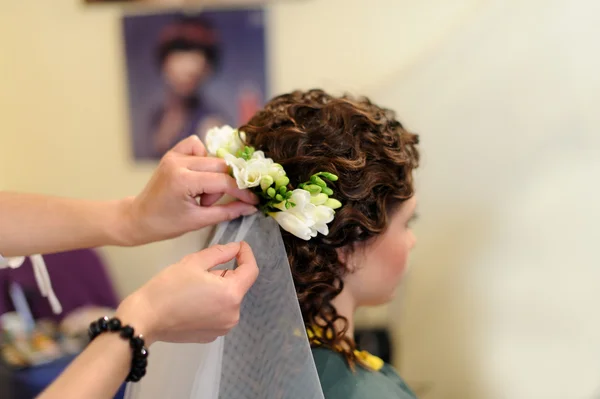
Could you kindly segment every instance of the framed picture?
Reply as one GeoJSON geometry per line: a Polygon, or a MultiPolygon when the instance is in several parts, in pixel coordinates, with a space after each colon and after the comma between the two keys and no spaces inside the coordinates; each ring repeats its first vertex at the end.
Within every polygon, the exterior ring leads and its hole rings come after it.
{"type": "Polygon", "coordinates": [[[171,7],[186,6],[245,6],[269,3],[280,2],[290,0],[83,0],[84,3],[89,4],[121,4],[145,6],[171,7]]]}
{"type": "Polygon", "coordinates": [[[202,140],[210,127],[226,124],[238,126],[246,122],[265,102],[267,89],[266,82],[266,67],[264,13],[261,9],[210,11],[195,14],[171,13],[125,16],[123,20],[123,32],[129,92],[130,130],[134,159],[158,159],[177,142],[190,135],[197,134],[202,140]]]}

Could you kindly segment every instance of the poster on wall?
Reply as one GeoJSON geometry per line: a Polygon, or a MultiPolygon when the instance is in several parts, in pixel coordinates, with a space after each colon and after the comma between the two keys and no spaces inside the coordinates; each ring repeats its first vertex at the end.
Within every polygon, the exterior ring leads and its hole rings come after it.
{"type": "Polygon", "coordinates": [[[196,14],[168,13],[124,16],[123,29],[129,93],[130,129],[134,159],[139,160],[156,160],[181,139],[196,133],[202,140],[210,127],[226,124],[238,126],[246,122],[266,101],[266,69],[264,12],[260,9],[238,9],[221,11],[208,11],[196,14]]]}
{"type": "Polygon", "coordinates": [[[144,6],[172,7],[179,6],[246,6],[267,3],[267,2],[272,3],[276,1],[287,1],[285,0],[83,0],[84,3],[89,4],[120,4],[144,6]]]}

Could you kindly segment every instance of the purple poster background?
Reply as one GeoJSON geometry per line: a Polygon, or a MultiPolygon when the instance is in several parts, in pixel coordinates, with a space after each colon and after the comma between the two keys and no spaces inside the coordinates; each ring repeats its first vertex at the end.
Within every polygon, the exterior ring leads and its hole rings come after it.
{"type": "MultiPolygon", "coordinates": [[[[215,71],[196,91],[209,108],[218,111],[223,122],[236,126],[246,122],[249,116],[265,103],[267,93],[264,12],[260,9],[246,9],[242,10],[208,11],[197,15],[209,22],[217,33],[219,45],[219,61],[215,71]]],[[[149,149],[149,143],[152,139],[152,131],[156,129],[156,112],[166,101],[167,86],[156,54],[161,33],[167,25],[182,18],[182,13],[159,14],[127,16],[123,18],[123,29],[129,93],[130,127],[134,157],[138,159],[159,159],[163,152],[149,149]]],[[[199,134],[197,126],[190,122],[178,134],[178,139],[193,134],[199,134]]]]}

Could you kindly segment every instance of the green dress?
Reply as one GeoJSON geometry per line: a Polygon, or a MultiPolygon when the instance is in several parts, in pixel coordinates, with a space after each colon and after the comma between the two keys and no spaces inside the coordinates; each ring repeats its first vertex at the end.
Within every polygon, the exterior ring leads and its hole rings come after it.
{"type": "Polygon", "coordinates": [[[384,363],[378,358],[368,354],[380,363],[378,370],[374,371],[358,365],[352,371],[341,354],[325,348],[313,348],[312,351],[325,399],[416,399],[415,395],[396,372],[391,365],[384,363]]]}

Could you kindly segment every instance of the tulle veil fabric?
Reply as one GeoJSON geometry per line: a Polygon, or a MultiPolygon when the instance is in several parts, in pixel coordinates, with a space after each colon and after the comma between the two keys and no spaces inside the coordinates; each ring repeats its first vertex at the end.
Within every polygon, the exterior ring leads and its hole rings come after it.
{"type": "MultiPolygon", "coordinates": [[[[130,399],[288,399],[324,399],[303,322],[279,226],[272,218],[256,214],[220,224],[216,230],[210,245],[244,240],[249,243],[256,257],[260,272],[256,282],[246,295],[241,307],[240,322],[228,335],[208,344],[172,344],[159,342],[151,346],[147,374],[139,383],[128,385],[125,398],[130,399]]],[[[235,264],[226,264],[219,268],[234,268],[235,264]]]]}

